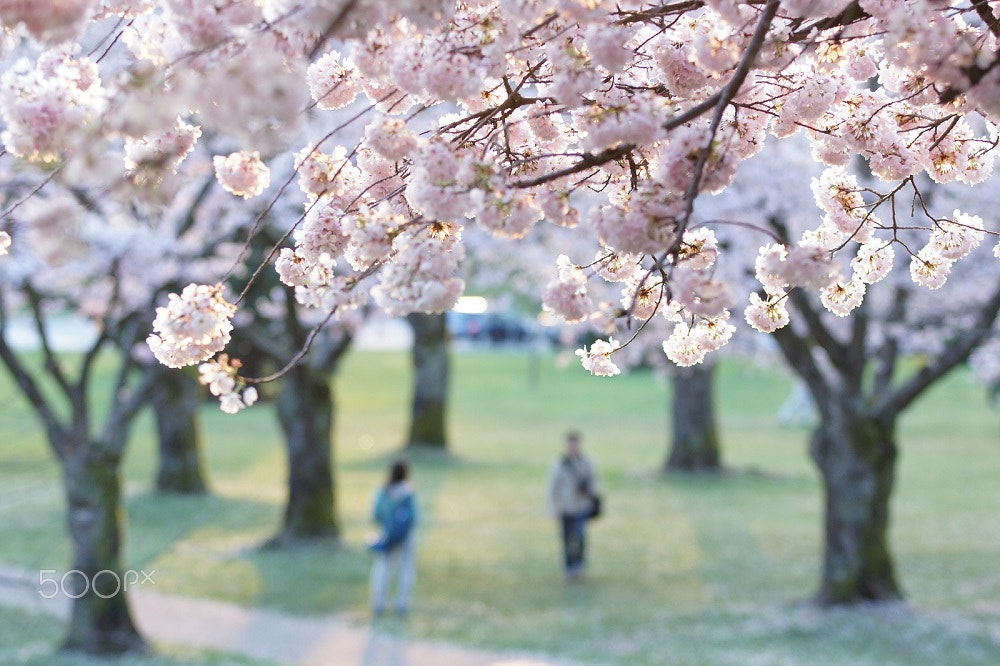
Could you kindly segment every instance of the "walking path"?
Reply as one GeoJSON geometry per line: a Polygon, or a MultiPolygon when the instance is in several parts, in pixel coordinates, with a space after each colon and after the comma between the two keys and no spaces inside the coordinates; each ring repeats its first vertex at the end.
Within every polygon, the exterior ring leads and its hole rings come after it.
{"type": "MultiPolygon", "coordinates": [[[[567,666],[566,662],[535,658],[530,656],[473,650],[424,640],[412,640],[389,634],[374,627],[353,626],[337,616],[301,617],[211,600],[182,597],[139,588],[129,591],[134,616],[142,633],[154,642],[208,649],[286,664],[313,666],[530,666],[567,666]]],[[[69,599],[61,596],[46,600],[39,594],[38,581],[27,572],[0,566],[0,605],[12,606],[65,618],[69,611],[69,599]]]]}

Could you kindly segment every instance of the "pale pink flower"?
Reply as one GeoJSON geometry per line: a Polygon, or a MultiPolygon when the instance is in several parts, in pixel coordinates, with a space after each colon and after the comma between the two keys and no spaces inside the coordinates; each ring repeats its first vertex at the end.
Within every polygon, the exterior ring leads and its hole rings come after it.
{"type": "Polygon", "coordinates": [[[894,250],[892,244],[879,241],[875,241],[860,245],[856,257],[851,261],[851,266],[860,280],[869,284],[874,284],[887,276],[893,266],[894,250]]]}
{"type": "Polygon", "coordinates": [[[595,340],[589,351],[585,348],[577,350],[576,354],[581,360],[582,366],[596,376],[611,376],[620,374],[620,368],[609,358],[613,352],[620,348],[620,344],[612,338],[605,340],[595,340]]]}
{"type": "Polygon", "coordinates": [[[766,300],[761,299],[757,293],[750,293],[750,302],[744,311],[745,319],[750,326],[759,331],[769,333],[783,327],[789,323],[789,314],[784,303],[784,294],[772,295],[766,300]]]}
{"type": "Polygon", "coordinates": [[[224,157],[220,155],[214,156],[213,164],[217,180],[224,189],[232,194],[248,199],[258,195],[270,184],[270,170],[261,160],[258,152],[240,151],[224,157]]]}
{"type": "Polygon", "coordinates": [[[863,302],[866,290],[866,284],[859,277],[855,276],[851,279],[846,281],[840,280],[835,280],[821,290],[820,299],[825,308],[838,317],[846,317],[863,302]]]}
{"type": "Polygon", "coordinates": [[[306,73],[306,80],[310,93],[318,108],[325,110],[336,110],[347,106],[352,103],[362,88],[358,79],[356,71],[348,65],[342,65],[340,61],[340,54],[332,49],[323,55],[309,66],[306,73]]]}
{"type": "Polygon", "coordinates": [[[584,273],[570,261],[566,255],[560,255],[557,260],[557,265],[559,269],[559,277],[548,284],[542,296],[543,308],[561,317],[568,323],[573,323],[581,321],[587,317],[593,309],[593,304],[587,291],[587,279],[584,273]]]}
{"type": "Polygon", "coordinates": [[[968,254],[979,245],[985,236],[984,223],[981,217],[965,214],[955,209],[953,216],[954,220],[941,220],[937,222],[930,236],[928,244],[934,247],[936,252],[940,257],[952,261],[958,260],[968,254]]]}
{"type": "Polygon", "coordinates": [[[929,245],[921,249],[916,256],[912,257],[910,265],[910,274],[914,282],[931,290],[936,290],[943,286],[949,276],[953,261],[941,257],[937,250],[934,246],[929,245]]]}

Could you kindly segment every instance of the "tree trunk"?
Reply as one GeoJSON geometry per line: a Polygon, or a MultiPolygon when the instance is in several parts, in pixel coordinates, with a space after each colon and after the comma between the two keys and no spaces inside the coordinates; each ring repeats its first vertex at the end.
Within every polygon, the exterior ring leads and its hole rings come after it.
{"type": "Polygon", "coordinates": [[[823,573],[817,601],[825,605],[900,599],[902,595],[896,580],[888,543],[889,503],[894,481],[894,471],[897,452],[893,423],[881,423],[845,408],[829,407],[825,412],[821,423],[814,433],[811,442],[811,453],[820,470],[825,489],[825,543],[823,573]]]}
{"type": "Polygon", "coordinates": [[[201,435],[198,415],[199,405],[199,388],[196,380],[184,372],[171,370],[159,373],[152,391],[151,402],[155,415],[159,444],[159,465],[155,488],[160,492],[191,494],[202,494],[206,492],[206,487],[201,458],[201,435]]]}
{"type": "Polygon", "coordinates": [[[133,623],[124,589],[125,573],[120,559],[124,522],[120,493],[119,458],[101,454],[99,445],[87,442],[63,459],[63,478],[68,508],[68,523],[73,549],[73,564],[66,576],[60,576],[59,592],[73,596],[69,630],[63,648],[97,654],[113,654],[146,649],[146,645],[133,623]]]}
{"type": "Polygon", "coordinates": [[[446,410],[449,376],[449,354],[445,314],[412,313],[406,317],[414,332],[413,352],[414,384],[411,421],[406,446],[428,446],[443,449],[447,447],[446,422],[446,410]]]}
{"type": "Polygon", "coordinates": [[[686,368],[679,368],[673,378],[672,405],[672,444],[666,464],[666,471],[705,472],[716,472],[721,470],[720,448],[715,419],[713,393],[714,364],[701,364],[686,368]]]}
{"type": "Polygon", "coordinates": [[[317,373],[304,364],[298,364],[283,377],[277,399],[277,411],[284,436],[288,462],[288,498],[282,530],[271,542],[272,546],[310,538],[337,537],[339,530],[335,518],[334,504],[335,500],[332,472],[332,429],[334,414],[333,392],[327,375],[317,373]]]}

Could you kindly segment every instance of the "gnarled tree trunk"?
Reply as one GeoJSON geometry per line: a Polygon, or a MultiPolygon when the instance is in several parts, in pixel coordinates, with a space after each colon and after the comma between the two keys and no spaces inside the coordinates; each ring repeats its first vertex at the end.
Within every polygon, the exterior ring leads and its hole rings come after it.
{"type": "Polygon", "coordinates": [[[159,445],[159,464],[155,488],[161,492],[189,494],[201,494],[207,492],[201,456],[201,434],[198,416],[199,404],[199,387],[196,380],[185,372],[154,370],[157,374],[157,379],[151,391],[151,403],[155,416],[159,445]]]}
{"type": "Polygon", "coordinates": [[[334,484],[332,474],[332,432],[334,413],[333,393],[328,375],[313,370],[303,363],[291,369],[282,380],[277,399],[277,411],[288,457],[289,493],[282,530],[272,541],[271,546],[308,538],[337,537],[339,530],[336,521],[334,484]]]}
{"type": "Polygon", "coordinates": [[[678,369],[673,378],[673,387],[671,403],[672,423],[672,443],[665,467],[667,471],[714,472],[721,470],[719,437],[717,432],[714,408],[713,391],[714,364],[702,364],[678,369]]]}
{"type": "Polygon", "coordinates": [[[854,413],[847,407],[827,409],[822,422],[813,435],[810,448],[812,457],[820,469],[825,491],[825,538],[823,571],[818,601],[823,604],[841,604],[868,601],[894,600],[902,596],[896,579],[888,543],[889,510],[897,453],[893,423],[881,423],[867,416],[854,413]]]}
{"type": "Polygon", "coordinates": [[[410,426],[406,446],[429,446],[443,449],[447,446],[446,423],[446,412],[449,376],[449,354],[445,314],[412,313],[406,317],[414,332],[413,353],[414,385],[410,426]]]}
{"type": "Polygon", "coordinates": [[[63,644],[63,648],[97,654],[114,654],[145,649],[145,643],[133,623],[124,587],[125,575],[121,556],[124,520],[121,499],[118,456],[104,453],[98,444],[87,443],[73,449],[63,461],[63,478],[67,501],[69,531],[73,549],[72,574],[58,577],[69,589],[63,589],[61,583],[59,592],[73,596],[68,634],[63,644]]]}

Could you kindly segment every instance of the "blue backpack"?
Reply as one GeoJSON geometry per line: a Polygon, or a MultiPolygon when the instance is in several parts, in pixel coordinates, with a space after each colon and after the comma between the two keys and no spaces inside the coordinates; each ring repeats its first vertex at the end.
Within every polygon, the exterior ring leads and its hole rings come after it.
{"type": "Polygon", "coordinates": [[[372,552],[387,553],[393,550],[405,541],[414,523],[414,497],[410,494],[394,502],[390,510],[388,518],[378,539],[368,547],[372,552]]]}

